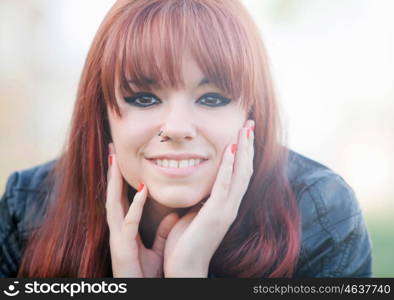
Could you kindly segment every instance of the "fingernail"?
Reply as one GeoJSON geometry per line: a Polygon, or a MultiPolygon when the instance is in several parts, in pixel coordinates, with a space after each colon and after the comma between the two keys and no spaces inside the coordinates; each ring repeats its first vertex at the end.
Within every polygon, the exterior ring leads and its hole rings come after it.
{"type": "Polygon", "coordinates": [[[112,164],[112,155],[109,155],[108,159],[110,167],[112,164]]]}
{"type": "Polygon", "coordinates": [[[237,145],[236,144],[232,144],[231,149],[232,153],[235,154],[237,147],[237,145]]]}
{"type": "Polygon", "coordinates": [[[140,183],[138,187],[138,192],[142,191],[142,190],[144,187],[144,183],[140,183]]]}

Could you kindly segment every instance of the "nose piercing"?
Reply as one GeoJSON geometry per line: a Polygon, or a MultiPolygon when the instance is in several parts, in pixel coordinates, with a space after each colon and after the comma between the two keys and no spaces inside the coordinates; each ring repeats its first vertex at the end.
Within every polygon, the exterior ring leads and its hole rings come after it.
{"type": "MultiPolygon", "coordinates": [[[[170,139],[168,138],[170,137],[165,137],[165,138],[160,141],[160,142],[164,142],[170,139]]],[[[160,137],[163,132],[163,130],[161,130],[158,135],[158,137],[159,135],[160,137]]]]}

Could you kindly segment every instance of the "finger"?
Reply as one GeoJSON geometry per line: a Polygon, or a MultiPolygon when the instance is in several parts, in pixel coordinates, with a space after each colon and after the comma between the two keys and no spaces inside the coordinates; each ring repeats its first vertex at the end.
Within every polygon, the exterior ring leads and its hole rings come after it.
{"type": "Polygon", "coordinates": [[[146,250],[146,248],[141,238],[141,236],[139,232],[138,231],[136,238],[137,243],[138,247],[138,249],[139,253],[143,253],[144,250],[146,250]]]}
{"type": "Polygon", "coordinates": [[[143,211],[144,205],[146,201],[147,195],[147,187],[144,185],[141,191],[136,192],[132,202],[126,215],[124,219],[123,227],[123,231],[126,237],[136,238],[138,234],[139,225],[143,211]]]}
{"type": "Polygon", "coordinates": [[[122,199],[121,202],[123,211],[125,215],[129,208],[130,204],[129,200],[128,199],[128,190],[129,186],[126,180],[123,177],[122,199]]]}
{"type": "Polygon", "coordinates": [[[248,128],[249,127],[245,126],[240,129],[237,142],[238,142],[237,147],[237,151],[235,156],[234,159],[233,174],[239,173],[245,165],[245,163],[246,159],[249,154],[249,142],[247,136],[248,128]]]}
{"type": "Polygon", "coordinates": [[[113,143],[110,143],[108,144],[109,148],[109,153],[111,154],[115,153],[115,151],[113,143]]]}
{"type": "Polygon", "coordinates": [[[249,120],[246,127],[242,128],[238,141],[239,145],[239,150],[235,158],[233,175],[231,188],[230,189],[230,195],[227,203],[233,203],[237,210],[248,187],[253,171],[253,154],[251,149],[253,146],[250,141],[253,133],[249,130],[251,123],[249,120]]]}
{"type": "MultiPolygon", "coordinates": [[[[220,203],[226,199],[230,189],[233,170],[234,158],[234,154],[232,153],[232,149],[234,144],[231,144],[226,147],[223,155],[221,164],[212,190],[210,199],[215,199],[215,202],[220,203]]],[[[212,201],[207,201],[206,205],[211,205],[212,201]]]]}
{"type": "Polygon", "coordinates": [[[123,178],[121,174],[118,166],[116,154],[110,154],[111,156],[112,164],[109,165],[106,201],[107,220],[109,227],[110,231],[119,232],[122,223],[124,218],[125,211],[122,203],[123,185],[123,178]]]}
{"type": "Polygon", "coordinates": [[[251,168],[252,174],[253,172],[253,168],[254,150],[254,137],[255,121],[253,120],[248,120],[248,124],[249,132],[247,135],[248,144],[249,144],[247,148],[248,148],[249,160],[249,165],[251,168]]]}
{"type": "Polygon", "coordinates": [[[254,139],[255,137],[253,129],[250,133],[249,141],[250,145],[250,155],[253,159],[254,155],[254,139]]]}
{"type": "Polygon", "coordinates": [[[249,127],[250,128],[248,140],[249,140],[250,147],[249,148],[249,152],[252,160],[253,162],[254,152],[254,136],[255,122],[254,120],[250,120],[249,127]]]}
{"type": "Polygon", "coordinates": [[[169,233],[173,227],[178,221],[180,219],[178,215],[176,213],[172,213],[168,215],[163,219],[158,227],[155,238],[152,248],[152,250],[161,256],[163,255],[166,242],[169,233]]]}

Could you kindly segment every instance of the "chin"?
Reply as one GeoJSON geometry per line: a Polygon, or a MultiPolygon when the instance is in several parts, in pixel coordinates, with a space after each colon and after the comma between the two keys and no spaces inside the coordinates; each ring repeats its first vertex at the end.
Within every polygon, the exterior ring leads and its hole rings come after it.
{"type": "Polygon", "coordinates": [[[185,208],[194,206],[206,197],[204,194],[198,195],[195,190],[185,191],[180,191],[172,187],[167,189],[158,189],[160,190],[154,189],[149,192],[150,197],[162,205],[171,208],[185,208]]]}

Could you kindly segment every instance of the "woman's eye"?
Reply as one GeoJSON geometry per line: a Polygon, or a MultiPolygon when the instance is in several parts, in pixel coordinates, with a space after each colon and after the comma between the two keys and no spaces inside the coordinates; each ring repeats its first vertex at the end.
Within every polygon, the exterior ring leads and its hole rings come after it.
{"type": "MultiPolygon", "coordinates": [[[[130,104],[139,107],[147,107],[155,105],[162,102],[154,95],[150,93],[142,93],[140,92],[133,95],[134,96],[124,97],[125,101],[130,104]]],[[[208,93],[199,98],[197,102],[207,106],[213,107],[217,107],[227,105],[231,100],[219,94],[215,93],[208,93]]]]}
{"type": "Polygon", "coordinates": [[[215,107],[227,105],[230,101],[231,103],[231,99],[226,98],[219,94],[213,93],[208,93],[210,94],[206,94],[199,98],[198,102],[208,106],[215,107]]]}
{"type": "Polygon", "coordinates": [[[160,103],[161,101],[157,99],[158,98],[154,95],[149,93],[137,93],[132,96],[126,97],[124,97],[124,98],[127,103],[140,107],[147,107],[160,103]]]}

